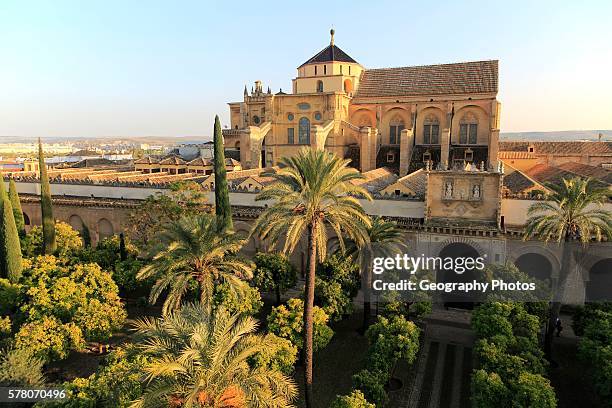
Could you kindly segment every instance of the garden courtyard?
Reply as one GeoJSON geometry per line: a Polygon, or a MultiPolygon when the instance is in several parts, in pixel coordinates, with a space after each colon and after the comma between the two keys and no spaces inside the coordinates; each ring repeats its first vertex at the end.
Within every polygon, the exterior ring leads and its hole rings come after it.
{"type": "MultiPolygon", "coordinates": [[[[0,182],[2,261],[0,265],[0,385],[26,387],[54,386],[66,390],[66,398],[36,406],[61,407],[174,407],[231,408],[296,406],[310,408],[477,407],[540,407],[604,406],[611,393],[612,303],[599,302],[562,309],[562,302],[509,293],[493,294],[470,305],[470,310],[453,308],[430,295],[403,300],[395,290],[370,294],[372,255],[400,253],[406,245],[403,229],[392,220],[367,215],[356,197],[372,198],[357,182],[363,176],[338,157],[325,151],[305,149],[271,176],[277,180],[261,191],[256,199],[274,202],[259,215],[247,237],[235,232],[223,168],[216,169],[216,204],[210,206],[200,184],[177,183],[169,194],[151,196],[130,214],[129,228],[92,246],[89,230],[54,221],[49,181],[41,164],[41,208],[43,223],[26,230],[14,181],[10,180],[8,193],[0,182]],[[306,240],[307,264],[300,273],[287,256],[306,240]],[[266,250],[249,255],[244,247],[252,234],[268,244],[266,250]],[[338,249],[327,251],[328,238],[333,232],[340,241],[338,249]],[[566,329],[559,338],[552,335],[562,326],[566,329]]],[[[585,180],[567,180],[550,199],[559,204],[545,207],[549,214],[530,217],[525,237],[544,236],[557,228],[571,240],[612,232],[612,215],[603,212],[565,213],[566,202],[594,203],[608,198],[585,180]],[[573,227],[577,216],[584,234],[572,238],[568,231],[573,227]]],[[[480,277],[490,281],[493,276],[529,283],[546,294],[547,284],[508,264],[488,264],[480,277]]],[[[436,271],[417,270],[408,279],[434,278],[436,271]]]]}

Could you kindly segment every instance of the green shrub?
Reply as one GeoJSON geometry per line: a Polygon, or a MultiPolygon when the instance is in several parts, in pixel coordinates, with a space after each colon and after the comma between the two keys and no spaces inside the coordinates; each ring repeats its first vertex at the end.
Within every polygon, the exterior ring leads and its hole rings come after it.
{"type": "Polygon", "coordinates": [[[298,349],[288,340],[270,333],[266,335],[267,339],[272,341],[273,346],[265,349],[265,350],[254,355],[251,361],[252,367],[260,367],[265,366],[288,375],[294,371],[294,366],[297,359],[298,349]]]}
{"type": "Polygon", "coordinates": [[[385,405],[387,401],[387,395],[384,386],[388,379],[388,374],[377,371],[372,371],[365,369],[352,376],[353,385],[354,389],[361,391],[367,400],[373,402],[375,406],[379,406],[381,407],[385,405]]]}
{"type": "Polygon", "coordinates": [[[9,316],[3,316],[5,317],[0,317],[0,339],[3,339],[9,337],[11,333],[12,329],[11,320],[9,316]]]}
{"type": "Polygon", "coordinates": [[[16,310],[23,300],[24,296],[23,289],[23,285],[19,284],[15,284],[11,283],[8,279],[0,278],[0,315],[12,314],[16,310]]]}
{"type": "MultiPolygon", "coordinates": [[[[268,331],[280,337],[290,340],[297,348],[301,350],[303,346],[303,322],[304,304],[303,300],[296,298],[292,298],[287,301],[286,305],[281,305],[273,308],[268,318],[268,331]]],[[[327,324],[329,318],[323,309],[315,306],[313,310],[313,350],[317,351],[325,347],[329,342],[333,335],[333,331],[327,324]]]]}
{"type": "Polygon", "coordinates": [[[517,406],[523,406],[547,408],[556,406],[555,393],[548,380],[542,376],[546,371],[547,364],[539,344],[539,334],[542,321],[540,316],[530,314],[525,304],[516,302],[512,303],[493,302],[480,305],[472,314],[472,324],[478,337],[474,349],[474,353],[481,369],[474,372],[472,376],[472,400],[475,407],[505,406],[504,401],[512,399],[517,406]]]}
{"type": "Polygon", "coordinates": [[[549,380],[538,374],[523,372],[518,377],[518,381],[511,386],[512,399],[517,406],[535,408],[553,408],[557,406],[556,396],[553,388],[550,384],[549,380]]]}
{"type": "Polygon", "coordinates": [[[337,396],[335,400],[331,402],[330,408],[375,408],[374,404],[368,402],[362,392],[358,390],[354,390],[350,395],[346,396],[337,396]]]}
{"type": "MultiPolygon", "coordinates": [[[[57,247],[56,255],[60,258],[69,258],[76,255],[83,247],[83,242],[78,231],[74,230],[70,225],[64,222],[56,222],[55,227],[57,247]]],[[[22,251],[25,257],[34,257],[43,254],[43,235],[41,225],[32,227],[23,240],[23,244],[22,251]]]]}
{"type": "Polygon", "coordinates": [[[344,292],[340,283],[334,281],[328,282],[316,277],[315,280],[315,304],[323,308],[332,321],[339,321],[346,315],[350,315],[353,310],[353,303],[351,298],[344,292]]]}
{"type": "Polygon", "coordinates": [[[350,299],[354,298],[358,293],[360,286],[360,278],[359,267],[352,258],[338,254],[334,254],[321,263],[317,266],[316,275],[326,282],[335,282],[339,283],[343,290],[350,299]]]}
{"type": "Polygon", "coordinates": [[[472,326],[476,333],[476,336],[480,338],[486,338],[496,335],[500,335],[508,337],[512,337],[512,325],[508,318],[513,307],[509,304],[498,302],[492,302],[490,303],[485,303],[474,310],[472,314],[472,326]]]}
{"type": "Polygon", "coordinates": [[[44,385],[45,379],[42,373],[44,361],[39,358],[34,356],[31,350],[10,348],[11,349],[0,350],[0,386],[38,387],[44,385]]]}
{"type": "Polygon", "coordinates": [[[44,408],[80,408],[88,407],[115,408],[126,408],[130,406],[131,402],[142,395],[144,384],[142,380],[143,376],[143,367],[148,359],[134,351],[133,347],[129,346],[114,351],[107,356],[104,363],[100,366],[96,372],[87,378],[79,378],[63,384],[67,391],[67,400],[44,404],[44,408]]]}
{"type": "Polygon", "coordinates": [[[112,277],[121,291],[127,293],[132,293],[141,288],[149,288],[152,284],[152,280],[149,281],[136,279],[136,275],[144,265],[143,262],[133,258],[129,258],[124,261],[119,261],[114,265],[114,269],[112,269],[112,277]]]}
{"type": "Polygon", "coordinates": [[[474,372],[471,379],[471,393],[472,407],[478,408],[504,407],[511,398],[509,391],[499,375],[495,372],[489,373],[483,369],[479,369],[474,372]]]}
{"type": "Polygon", "coordinates": [[[543,350],[540,347],[538,341],[534,341],[526,337],[516,337],[510,346],[509,351],[524,360],[525,364],[525,369],[529,372],[536,374],[546,374],[549,362],[545,358],[543,350]]]}
{"type": "Polygon", "coordinates": [[[480,339],[475,343],[474,351],[478,358],[479,364],[482,369],[490,373],[494,372],[498,374],[503,378],[514,377],[518,377],[518,374],[525,369],[525,360],[515,355],[507,353],[507,346],[503,344],[498,344],[487,339],[480,339]]]}
{"type": "Polygon", "coordinates": [[[256,314],[260,310],[263,305],[259,291],[255,288],[250,287],[245,282],[244,297],[239,298],[235,291],[231,289],[230,283],[225,282],[215,286],[213,297],[215,307],[219,307],[222,306],[231,313],[238,313],[252,315],[256,314]]]}
{"type": "Polygon", "coordinates": [[[272,253],[257,253],[255,256],[255,263],[256,267],[253,273],[253,278],[251,282],[262,292],[275,292],[277,299],[277,303],[280,303],[280,295],[296,285],[297,275],[295,268],[284,255],[272,253]]]}
{"type": "Polygon", "coordinates": [[[420,330],[414,323],[409,321],[403,316],[399,315],[388,319],[384,317],[379,317],[378,322],[368,328],[366,335],[370,344],[369,353],[377,355],[380,358],[384,358],[390,361],[396,361],[400,359],[406,360],[410,365],[415,361],[419,346],[419,340],[420,330]]]}
{"type": "Polygon", "coordinates": [[[53,317],[61,323],[75,323],[87,340],[104,341],[110,337],[113,332],[121,328],[126,317],[126,313],[118,295],[118,289],[109,272],[101,270],[97,264],[73,265],[61,265],[54,257],[46,256],[37,258],[27,263],[24,273],[32,282],[26,294],[26,299],[20,310],[27,322],[33,322],[49,317],[53,317]]]}
{"type": "Polygon", "coordinates": [[[573,315],[572,324],[572,328],[577,336],[584,336],[584,331],[585,325],[589,322],[598,311],[602,311],[612,313],[612,302],[598,302],[596,303],[588,303],[583,306],[577,306],[575,311],[573,315]]]}
{"type": "Polygon", "coordinates": [[[583,336],[578,345],[579,357],[588,362],[592,370],[595,389],[602,398],[609,401],[612,397],[612,312],[608,312],[603,310],[592,310],[589,312],[590,320],[584,325],[583,336]]]}
{"type": "MultiPolygon", "coordinates": [[[[381,297],[382,306],[381,315],[388,318],[398,315],[402,315],[408,319],[419,319],[423,316],[431,312],[432,308],[432,302],[431,295],[420,291],[410,294],[410,301],[406,301],[397,291],[386,291],[381,297]]],[[[429,272],[421,272],[419,279],[425,279],[425,277],[430,276],[429,272]]],[[[410,275],[410,280],[416,281],[415,275],[410,275]]]]}
{"type": "Polygon", "coordinates": [[[40,319],[24,324],[19,330],[15,336],[15,347],[18,349],[24,349],[31,353],[34,357],[39,358],[47,362],[55,360],[61,360],[67,357],[70,350],[81,350],[85,344],[82,334],[81,329],[73,323],[62,324],[57,318],[45,316],[40,319]]]}
{"type": "MultiPolygon", "coordinates": [[[[94,259],[90,260],[99,264],[103,269],[110,270],[114,270],[115,265],[121,261],[121,239],[119,235],[114,235],[101,240],[98,244],[92,254],[94,259]]],[[[128,258],[135,258],[138,254],[138,250],[136,246],[132,244],[128,237],[124,238],[126,254],[128,258]]]]}

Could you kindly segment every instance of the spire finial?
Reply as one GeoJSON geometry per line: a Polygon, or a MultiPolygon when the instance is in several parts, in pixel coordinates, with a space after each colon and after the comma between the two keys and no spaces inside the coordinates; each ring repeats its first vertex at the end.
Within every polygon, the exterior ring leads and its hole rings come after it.
{"type": "Polygon", "coordinates": [[[335,45],[334,44],[334,38],[335,30],[332,28],[330,31],[331,38],[330,43],[331,46],[335,45]]]}

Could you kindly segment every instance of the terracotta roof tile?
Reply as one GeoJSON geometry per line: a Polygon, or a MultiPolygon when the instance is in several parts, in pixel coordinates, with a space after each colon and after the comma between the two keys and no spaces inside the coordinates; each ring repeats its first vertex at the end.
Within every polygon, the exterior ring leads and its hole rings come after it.
{"type": "Polygon", "coordinates": [[[434,65],[393,68],[372,69],[364,71],[355,98],[364,97],[404,96],[488,93],[498,93],[498,60],[481,61],[434,65]]]}
{"type": "Polygon", "coordinates": [[[397,180],[397,181],[405,186],[412,191],[417,195],[424,195],[427,189],[427,185],[426,172],[422,169],[420,169],[397,180]]]}
{"type": "Polygon", "coordinates": [[[398,176],[390,169],[385,167],[374,169],[361,174],[365,177],[364,179],[354,180],[352,182],[353,184],[361,186],[371,193],[376,193],[398,180],[398,176]]]}
{"type": "Polygon", "coordinates": [[[556,166],[562,169],[584,177],[592,177],[612,185],[612,170],[605,169],[601,167],[598,167],[580,163],[572,162],[562,163],[556,166]]]}
{"type": "Polygon", "coordinates": [[[199,157],[197,158],[192,160],[187,163],[187,165],[194,166],[209,166],[213,164],[211,160],[205,159],[201,157],[199,157]]]}
{"type": "Polygon", "coordinates": [[[517,152],[528,152],[531,145],[535,154],[574,155],[586,154],[597,155],[612,155],[612,142],[582,141],[554,142],[540,142],[518,141],[503,141],[499,143],[499,151],[502,152],[512,151],[517,152]]]}
{"type": "Polygon", "coordinates": [[[501,159],[534,159],[538,157],[533,154],[526,151],[525,152],[521,151],[500,151],[498,154],[498,158],[501,159]]]}
{"type": "Polygon", "coordinates": [[[539,182],[543,183],[550,182],[554,183],[559,182],[564,178],[572,178],[576,176],[572,173],[568,172],[556,167],[545,164],[538,164],[526,171],[526,174],[533,178],[539,182]]]}
{"type": "MultiPolygon", "coordinates": [[[[526,174],[541,183],[548,183],[557,184],[561,183],[563,179],[569,179],[577,177],[585,177],[585,176],[554,166],[549,166],[545,164],[539,164],[526,171],[526,174]]],[[[596,181],[594,184],[598,187],[609,187],[610,183],[596,177],[596,181]]]]}
{"type": "Polygon", "coordinates": [[[157,164],[161,161],[157,158],[148,156],[146,157],[144,157],[135,161],[134,160],[134,164],[157,164]]]}
{"type": "Polygon", "coordinates": [[[186,161],[181,158],[177,156],[170,156],[160,161],[160,164],[167,165],[182,165],[186,164],[186,161]]]}

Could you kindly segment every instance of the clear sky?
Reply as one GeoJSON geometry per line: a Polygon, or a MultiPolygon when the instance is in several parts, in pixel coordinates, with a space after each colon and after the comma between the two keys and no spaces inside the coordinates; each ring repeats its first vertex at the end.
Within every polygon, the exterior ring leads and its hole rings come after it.
{"type": "Polygon", "coordinates": [[[612,1],[543,1],[509,2],[393,1],[234,1],[74,0],[0,0],[0,136],[84,137],[109,136],[210,136],[214,115],[220,114],[223,124],[230,122],[226,102],[241,100],[244,86],[260,78],[266,88],[290,90],[296,67],[327,45],[332,24],[336,31],[336,44],[367,68],[416,65],[486,59],[500,59],[500,90],[498,98],[502,103],[502,131],[534,131],[588,129],[612,129],[612,1]]]}

